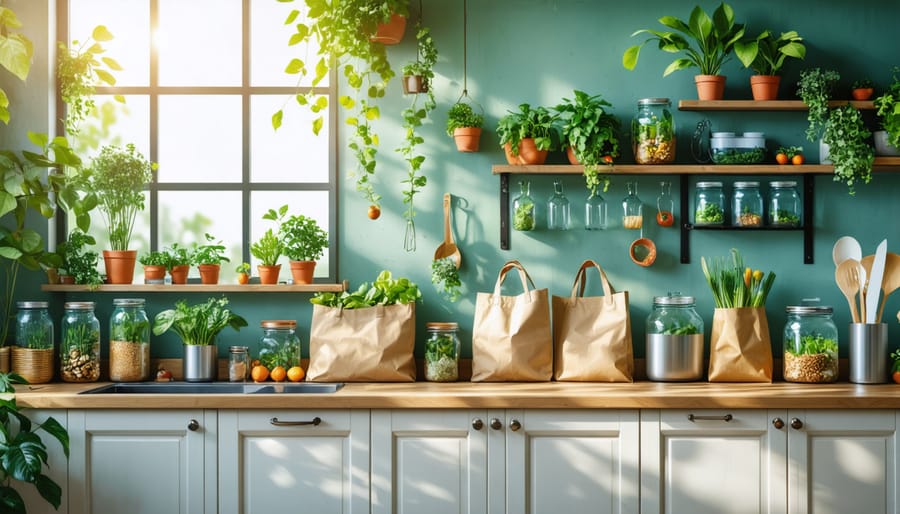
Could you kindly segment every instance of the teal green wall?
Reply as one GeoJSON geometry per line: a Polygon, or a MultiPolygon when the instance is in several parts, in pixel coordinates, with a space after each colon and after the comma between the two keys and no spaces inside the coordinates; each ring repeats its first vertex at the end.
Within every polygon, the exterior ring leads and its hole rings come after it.
{"type": "MultiPolygon", "coordinates": [[[[662,71],[673,57],[646,46],[635,72],[621,68],[623,50],[640,40],[629,36],[637,28],[661,28],[655,20],[665,14],[686,19],[695,3],[682,1],[602,2],[594,1],[500,0],[468,2],[468,90],[484,108],[487,120],[480,154],[459,154],[444,132],[445,112],[462,92],[463,0],[425,0],[424,21],[431,28],[440,54],[435,85],[438,107],[423,130],[428,186],[416,198],[417,252],[404,252],[401,189],[407,171],[395,151],[401,139],[399,112],[411,99],[402,96],[396,80],[382,106],[383,117],[377,124],[381,139],[375,188],[384,196],[382,218],[372,222],[366,217],[367,203],[355,192],[353,182],[344,178],[354,162],[348,151],[340,151],[338,278],[350,280],[351,288],[387,269],[418,282],[425,296],[416,313],[420,335],[427,321],[458,321],[466,355],[470,355],[471,327],[476,292],[491,290],[500,266],[510,258],[523,262],[538,286],[558,295],[568,294],[578,265],[588,257],[602,264],[615,288],[629,292],[636,355],[643,355],[644,323],[654,296],[673,291],[694,295],[708,331],[714,305],[699,266],[700,257],[726,255],[730,248],[739,248],[749,265],[778,274],[767,307],[774,344],[779,348],[785,307],[811,296],[835,306],[835,320],[845,335],[850,313],[833,280],[832,245],[842,235],[854,235],[869,254],[880,240],[888,237],[890,250],[900,253],[899,206],[893,199],[900,190],[900,174],[879,173],[853,197],[827,176],[816,177],[815,216],[815,264],[803,265],[801,232],[702,232],[691,234],[691,264],[679,264],[679,230],[646,223],[645,235],[656,242],[660,255],[653,267],[639,268],[628,259],[627,248],[636,235],[618,224],[603,232],[583,231],[583,205],[586,195],[581,176],[562,177],[573,207],[575,229],[565,232],[512,233],[510,251],[499,250],[499,177],[491,174],[491,166],[504,161],[493,130],[499,117],[522,102],[551,106],[577,89],[604,95],[624,125],[629,123],[637,98],[664,96],[673,100],[697,98],[690,69],[663,78],[662,71]],[[453,195],[454,233],[463,256],[464,299],[454,305],[437,294],[430,282],[431,255],[442,239],[441,198],[446,191],[453,195]]],[[[782,1],[733,1],[738,20],[746,22],[754,35],[766,27],[778,31],[795,29],[806,39],[807,61],[787,63],[780,98],[791,98],[801,68],[819,66],[837,69],[842,75],[839,96],[846,97],[850,82],[865,75],[883,86],[890,78],[891,67],[896,63],[896,20],[900,18],[900,3],[799,0],[786,7],[782,1]]],[[[770,147],[803,144],[810,162],[817,162],[817,145],[804,140],[806,121],[804,112],[752,113],[674,112],[679,129],[677,163],[690,163],[689,140],[697,123],[708,117],[717,131],[764,130],[770,147]]],[[[228,344],[252,342],[259,338],[259,319],[297,318],[306,354],[310,319],[309,294],[231,294],[235,310],[247,317],[252,326],[239,334],[227,333],[220,340],[220,354],[228,344]]],[[[749,98],[749,73],[735,61],[726,65],[728,100],[749,98]]],[[[647,213],[654,213],[660,175],[634,176],[647,213]]],[[[606,197],[612,220],[619,216],[626,177],[615,177],[606,197]]],[[[396,69],[415,55],[411,26],[403,43],[388,50],[396,69]]],[[[167,336],[153,339],[155,356],[181,356],[176,338],[167,336]]],[[[554,176],[533,177],[533,195],[543,207],[554,176]]],[[[890,299],[884,313],[894,340],[900,336],[893,317],[900,307],[900,294],[890,299]]],[[[154,314],[184,295],[148,295],[150,314],[154,314]]],[[[100,319],[108,317],[113,294],[84,295],[100,302],[100,319]]],[[[21,296],[41,297],[36,276],[21,296]]],[[[623,162],[634,162],[626,140],[623,162]]],[[[562,154],[553,154],[551,162],[563,162],[562,154]]],[[[678,195],[678,181],[673,177],[673,194],[678,195]]],[[[701,3],[710,12],[718,3],[701,3]]]]}

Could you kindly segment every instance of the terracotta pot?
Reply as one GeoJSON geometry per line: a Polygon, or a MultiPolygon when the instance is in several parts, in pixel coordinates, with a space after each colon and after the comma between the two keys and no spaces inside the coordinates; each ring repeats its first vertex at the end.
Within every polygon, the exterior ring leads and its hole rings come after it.
{"type": "Polygon", "coordinates": [[[851,94],[853,99],[859,101],[864,101],[870,99],[874,92],[874,88],[859,88],[851,90],[851,94]]]}
{"type": "Polygon", "coordinates": [[[417,75],[403,75],[401,82],[404,94],[412,94],[427,93],[429,89],[428,83],[423,76],[417,75]]]}
{"type": "Polygon", "coordinates": [[[378,25],[375,35],[370,37],[370,41],[377,42],[387,45],[397,45],[403,38],[406,26],[406,17],[398,14],[392,14],[389,22],[378,25]]]}
{"type": "Polygon", "coordinates": [[[295,284],[311,284],[313,281],[314,271],[316,263],[315,261],[290,261],[290,267],[293,280],[295,284]]]}
{"type": "Polygon", "coordinates": [[[190,265],[178,265],[173,267],[169,271],[172,278],[172,284],[187,284],[187,277],[190,269],[190,265]]]}
{"type": "Polygon", "coordinates": [[[144,284],[163,284],[166,272],[166,266],[162,265],[143,265],[144,277],[144,284]]]}
{"type": "Polygon", "coordinates": [[[695,75],[695,83],[697,88],[699,100],[723,100],[726,77],[722,75],[695,75]]]}
{"type": "Polygon", "coordinates": [[[202,284],[218,284],[221,265],[217,264],[200,264],[198,267],[202,284]]]}
{"type": "Polygon", "coordinates": [[[107,278],[106,282],[110,284],[131,284],[133,280],[137,251],[135,250],[114,251],[110,250],[104,250],[103,255],[106,267],[107,278]]]}
{"type": "Polygon", "coordinates": [[[482,129],[478,127],[461,127],[454,129],[453,135],[454,139],[458,151],[463,152],[477,152],[479,149],[480,138],[482,131],[482,129]]]}
{"type": "Polygon", "coordinates": [[[59,282],[60,284],[69,285],[75,284],[75,280],[74,276],[70,275],[60,275],[59,278],[59,282]]]}
{"type": "Polygon", "coordinates": [[[778,95],[778,90],[781,77],[776,75],[755,75],[750,77],[751,88],[753,99],[758,101],[771,100],[776,100],[778,95]]]}
{"type": "Polygon", "coordinates": [[[239,273],[237,276],[237,282],[242,285],[244,285],[248,284],[250,279],[250,275],[247,273],[239,273]]]}
{"type": "Polygon", "coordinates": [[[581,164],[576,155],[574,150],[572,146],[568,146],[566,150],[566,153],[569,163],[573,165],[579,165],[581,164]]]}
{"type": "Polygon", "coordinates": [[[260,280],[260,284],[277,284],[281,266],[280,264],[272,266],[257,265],[258,273],[260,280]]]}
{"type": "Polygon", "coordinates": [[[512,165],[538,165],[542,164],[546,161],[548,150],[537,150],[534,139],[530,138],[523,138],[518,147],[518,156],[513,155],[511,151],[511,147],[509,143],[504,145],[507,162],[512,165]]]}

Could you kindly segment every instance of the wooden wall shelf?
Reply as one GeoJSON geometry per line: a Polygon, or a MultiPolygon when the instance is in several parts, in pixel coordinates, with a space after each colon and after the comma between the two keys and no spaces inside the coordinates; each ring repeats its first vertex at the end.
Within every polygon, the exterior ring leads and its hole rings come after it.
{"type": "MultiPolygon", "coordinates": [[[[745,100],[679,100],[678,109],[684,111],[807,111],[807,106],[802,100],[777,100],[767,101],[745,100]]],[[[871,110],[875,109],[873,101],[834,100],[829,102],[829,107],[837,107],[849,104],[861,110],[871,110]]]]}
{"type": "Polygon", "coordinates": [[[284,293],[344,292],[349,285],[345,282],[337,284],[318,283],[299,285],[278,284],[274,285],[250,284],[245,285],[233,284],[221,284],[215,285],[193,284],[176,285],[168,284],[138,284],[102,285],[94,289],[86,285],[70,285],[42,284],[41,290],[47,292],[111,292],[122,293],[126,292],[147,293],[284,293]]]}

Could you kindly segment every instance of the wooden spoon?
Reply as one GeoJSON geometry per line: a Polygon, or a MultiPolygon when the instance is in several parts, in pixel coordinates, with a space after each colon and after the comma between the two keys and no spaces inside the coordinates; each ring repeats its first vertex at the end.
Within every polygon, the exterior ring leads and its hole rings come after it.
{"type": "Polygon", "coordinates": [[[853,259],[846,259],[837,266],[835,273],[835,279],[839,288],[847,300],[850,308],[853,323],[859,323],[859,313],[856,302],[856,295],[860,287],[858,270],[859,266],[859,262],[853,259]]]}
{"type": "Polygon", "coordinates": [[[454,262],[457,269],[461,267],[461,254],[453,238],[451,228],[450,217],[451,197],[450,193],[445,193],[443,197],[444,227],[444,241],[439,245],[434,254],[434,260],[446,258],[451,258],[454,262]]]}
{"type": "MultiPolygon", "coordinates": [[[[889,294],[900,288],[900,255],[890,252],[886,254],[885,268],[881,287],[882,297],[875,323],[880,323],[882,318],[884,308],[889,294]]],[[[874,259],[874,255],[870,255],[863,257],[860,261],[868,274],[870,272],[874,259]]]]}

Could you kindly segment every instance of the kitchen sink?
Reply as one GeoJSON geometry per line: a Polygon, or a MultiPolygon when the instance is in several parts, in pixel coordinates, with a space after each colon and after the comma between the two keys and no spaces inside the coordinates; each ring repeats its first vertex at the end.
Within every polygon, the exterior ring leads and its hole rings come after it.
{"type": "Polygon", "coordinates": [[[219,382],[205,383],[171,382],[140,382],[136,383],[115,383],[105,385],[84,391],[78,394],[313,394],[334,393],[342,387],[344,383],[313,383],[309,382],[293,383],[223,383],[219,382]]]}

